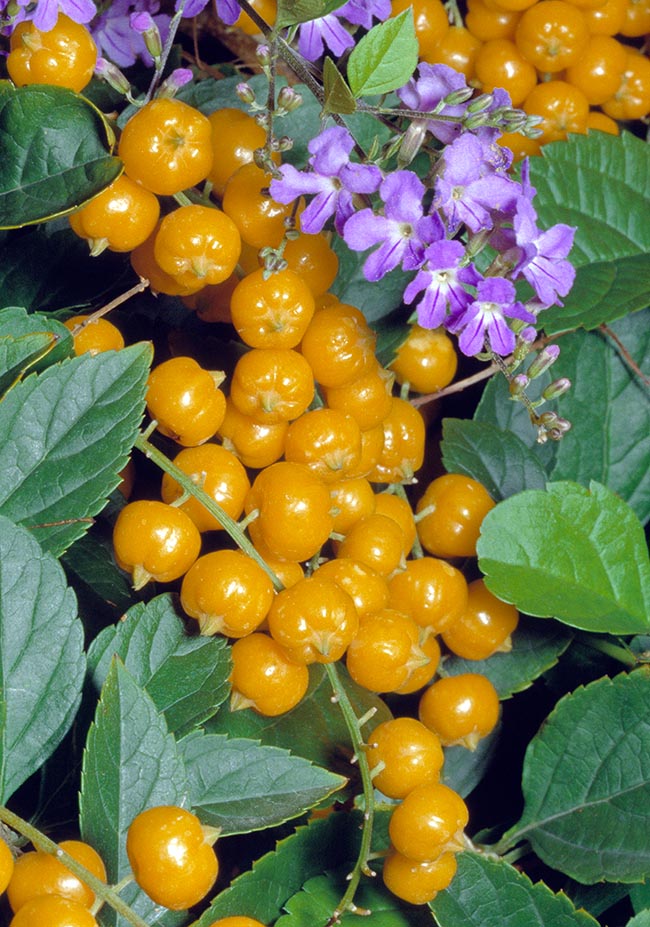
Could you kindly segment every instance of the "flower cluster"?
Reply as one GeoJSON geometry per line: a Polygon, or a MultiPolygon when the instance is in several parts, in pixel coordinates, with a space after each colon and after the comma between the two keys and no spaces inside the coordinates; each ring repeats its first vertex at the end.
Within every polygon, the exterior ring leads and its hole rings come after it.
{"type": "Polygon", "coordinates": [[[328,127],[310,143],[309,171],[302,171],[285,164],[270,185],[272,197],[285,205],[306,194],[314,197],[301,215],[301,229],[308,233],[320,232],[330,218],[350,249],[360,252],[370,250],[363,267],[366,278],[374,283],[396,268],[415,274],[405,287],[404,301],[415,306],[419,324],[430,329],[442,326],[459,336],[459,348],[470,357],[488,350],[503,357],[513,353],[519,332],[530,343],[538,314],[568,294],[576,273],[567,258],[576,229],[560,223],[545,231],[538,229],[533,201],[535,195],[525,163],[519,181],[510,176],[511,153],[497,144],[500,130],[487,124],[486,114],[499,108],[508,114],[508,98],[502,91],[473,103],[461,75],[446,66],[421,64],[418,73],[398,94],[404,106],[420,111],[419,130],[430,133],[446,146],[439,151],[427,185],[414,170],[401,169],[384,172],[379,166],[351,161],[354,142],[346,127],[328,127]],[[518,299],[514,283],[523,277],[534,293],[525,303],[518,299]],[[494,250],[493,260],[477,267],[476,255],[487,248],[494,250]]]}

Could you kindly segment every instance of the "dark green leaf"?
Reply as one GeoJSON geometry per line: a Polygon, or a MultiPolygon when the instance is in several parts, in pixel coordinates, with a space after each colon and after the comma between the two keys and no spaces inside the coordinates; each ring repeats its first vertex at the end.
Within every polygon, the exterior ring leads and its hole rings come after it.
{"type": "Polygon", "coordinates": [[[108,674],[114,653],[118,656],[138,684],[147,690],[157,709],[164,714],[169,730],[181,737],[214,714],[230,692],[228,680],[231,666],[226,639],[219,637],[190,636],[175,597],[164,593],[146,604],[140,603],[133,606],[116,626],[107,628],[94,640],[88,651],[89,670],[97,690],[102,687],[108,674]]]}
{"type": "Polygon", "coordinates": [[[539,617],[554,617],[571,626],[593,631],[628,634],[647,630],[650,625],[650,563],[642,527],[629,507],[609,489],[595,482],[587,489],[574,483],[549,483],[547,492],[529,490],[501,502],[484,518],[477,547],[480,568],[485,575],[487,587],[499,597],[515,604],[520,611],[539,617]]]}
{"type": "Polygon", "coordinates": [[[506,835],[506,842],[511,845],[526,838],[538,855],[549,865],[588,885],[600,881],[639,882],[650,874],[650,846],[647,839],[647,821],[642,811],[650,801],[650,753],[641,747],[650,739],[650,674],[645,667],[628,674],[621,674],[613,679],[603,678],[577,690],[560,700],[540,731],[531,742],[526,753],[522,778],[525,806],[521,819],[506,835]]]}
{"type": "MultiPolygon", "coordinates": [[[[593,479],[606,485],[628,502],[643,524],[650,518],[650,405],[646,388],[623,360],[615,344],[599,333],[578,332],[562,338],[560,360],[562,375],[570,377],[573,387],[560,401],[561,414],[572,422],[572,429],[559,444],[551,476],[553,480],[572,480],[586,485],[593,479]]],[[[611,328],[635,362],[650,373],[650,309],[614,323],[611,328]]]]}
{"type": "Polygon", "coordinates": [[[462,746],[456,746],[445,748],[445,758],[441,781],[465,798],[474,790],[484,777],[494,758],[499,742],[501,728],[499,724],[490,734],[480,740],[476,749],[471,751],[462,746]]]}
{"type": "Polygon", "coordinates": [[[49,554],[44,552],[29,532],[0,515],[0,799],[5,803],[22,783],[44,763],[62,739],[72,722],[80,702],[85,670],[85,657],[83,651],[83,628],[78,618],[75,597],[58,562],[49,554]]]}
{"type": "Polygon", "coordinates": [[[632,918],[627,922],[626,927],[650,927],[650,910],[644,910],[632,918]]]}
{"type": "Polygon", "coordinates": [[[298,23],[307,22],[329,14],[341,6],[340,0],[278,0],[277,15],[275,24],[276,28],[284,28],[298,23]]]}
{"type": "Polygon", "coordinates": [[[472,672],[483,674],[491,680],[502,700],[529,687],[533,681],[557,663],[560,656],[571,643],[572,636],[566,627],[559,624],[551,624],[523,616],[512,636],[512,650],[507,653],[497,653],[487,659],[476,661],[468,660],[452,655],[445,659],[441,669],[441,675],[455,675],[472,672]]]}
{"type": "Polygon", "coordinates": [[[499,501],[526,489],[543,489],[547,480],[547,474],[534,449],[529,448],[513,431],[503,431],[488,423],[468,420],[447,418],[443,420],[443,438],[441,445],[443,463],[448,472],[462,473],[482,483],[495,501],[499,501]]]}
{"type": "Polygon", "coordinates": [[[71,334],[64,325],[39,313],[28,314],[25,309],[18,307],[8,307],[0,310],[0,394],[27,373],[44,369],[48,366],[69,356],[74,348],[71,334]]]}
{"type": "MultiPolygon", "coordinates": [[[[296,708],[286,714],[271,718],[260,716],[250,709],[229,712],[224,705],[217,715],[208,722],[207,729],[212,732],[261,741],[266,744],[281,747],[320,766],[334,770],[346,776],[350,775],[349,759],[352,754],[351,741],[341,712],[332,710],[332,690],[322,666],[312,665],[310,669],[310,686],[305,696],[296,708]]],[[[351,681],[344,668],[337,669],[358,717],[375,708],[373,723],[377,724],[392,717],[382,699],[351,681]]]]}
{"type": "Polygon", "coordinates": [[[345,779],[276,747],[265,746],[253,741],[213,734],[197,735],[186,738],[180,746],[187,771],[191,806],[197,810],[204,822],[221,828],[224,835],[246,833],[274,826],[296,817],[327,798],[345,784],[345,779]]]}
{"type": "Polygon", "coordinates": [[[142,343],[120,351],[78,357],[49,368],[41,374],[29,376],[11,390],[0,405],[0,431],[4,437],[0,449],[0,512],[33,529],[41,545],[58,555],[87,530],[90,519],[102,509],[108,495],[119,483],[119,472],[125,465],[142,417],[151,350],[150,345],[142,343]]]}
{"type": "Polygon", "coordinates": [[[99,193],[119,175],[122,169],[121,162],[111,154],[114,139],[106,121],[99,111],[81,96],[65,88],[46,85],[30,85],[18,88],[4,81],[0,88],[0,228],[13,228],[37,222],[72,210],[99,193]]]}
{"type": "Polygon", "coordinates": [[[585,908],[593,917],[598,917],[626,897],[630,892],[630,886],[618,883],[599,883],[592,885],[584,885],[574,882],[564,888],[576,908],[585,908]]]}
{"type": "Polygon", "coordinates": [[[418,57],[418,42],[415,31],[412,9],[408,9],[398,15],[373,27],[356,45],[352,50],[348,61],[347,72],[349,85],[354,97],[384,94],[403,86],[411,77],[417,65],[418,57]]]}
{"type": "Polygon", "coordinates": [[[538,192],[535,201],[540,227],[546,228],[561,221],[577,227],[574,247],[570,257],[578,271],[575,287],[564,300],[564,307],[555,307],[544,312],[543,321],[546,332],[555,332],[580,326],[591,328],[647,306],[650,299],[650,232],[647,221],[650,202],[650,152],[644,142],[625,131],[619,138],[598,132],[583,136],[574,135],[567,141],[545,146],[542,158],[531,159],[531,180],[538,192]]]}
{"type": "Polygon", "coordinates": [[[71,549],[62,556],[61,561],[79,601],[79,611],[88,635],[92,637],[108,624],[115,622],[133,604],[134,595],[126,573],[118,568],[114,562],[112,542],[109,537],[103,537],[98,534],[96,525],[93,530],[77,540],[71,549]]]}
{"type": "Polygon", "coordinates": [[[358,853],[360,837],[360,814],[334,813],[328,817],[299,828],[289,837],[278,842],[275,850],[260,858],[251,869],[238,877],[216,897],[208,909],[198,920],[195,927],[209,927],[219,918],[235,915],[245,915],[269,923],[278,917],[289,898],[299,891],[308,879],[325,871],[354,861],[358,853]]]}
{"type": "Polygon", "coordinates": [[[650,881],[646,881],[645,883],[634,885],[630,887],[630,899],[635,913],[639,913],[643,910],[650,909],[650,881]]]}
{"type": "Polygon", "coordinates": [[[430,905],[439,927],[597,927],[597,922],[585,912],[575,909],[566,895],[553,893],[543,882],[533,884],[528,877],[507,863],[464,851],[458,857],[458,871],[449,888],[439,894],[430,905]]]}
{"type": "MultiPolygon", "coordinates": [[[[274,927],[318,927],[327,923],[346,889],[345,872],[315,876],[306,882],[301,891],[288,900],[284,907],[288,913],[277,920],[274,927]]],[[[361,883],[354,900],[356,906],[371,913],[367,916],[372,927],[431,927],[431,916],[425,907],[415,907],[401,902],[383,886],[380,879],[371,880],[365,879],[361,883]]],[[[347,927],[359,924],[359,913],[346,912],[342,916],[339,923],[347,927]]]]}
{"type": "Polygon", "coordinates": [[[332,246],[339,259],[339,270],[338,275],[331,289],[340,301],[351,304],[360,309],[368,321],[372,323],[382,319],[401,305],[403,293],[410,277],[399,268],[394,269],[383,278],[379,288],[376,283],[370,283],[363,274],[363,265],[367,257],[367,253],[354,252],[348,248],[343,239],[336,236],[332,246]]]}
{"type": "Polygon", "coordinates": [[[356,103],[354,97],[344,78],[330,57],[326,57],[324,62],[323,71],[324,95],[323,113],[329,113],[350,114],[356,111],[356,103]]]}
{"type": "MultiPolygon", "coordinates": [[[[134,817],[147,808],[165,804],[187,806],[188,796],[185,770],[173,737],[149,696],[134,680],[119,660],[115,659],[105,683],[88,736],[84,757],[80,798],[80,826],[83,839],[95,847],[104,860],[110,882],[117,882],[130,871],[126,848],[126,832],[134,817]]],[[[134,883],[121,894],[148,923],[157,923],[165,910],[155,905],[134,883]]],[[[105,927],[126,927],[128,922],[106,906],[102,911],[101,922],[105,927]]]]}

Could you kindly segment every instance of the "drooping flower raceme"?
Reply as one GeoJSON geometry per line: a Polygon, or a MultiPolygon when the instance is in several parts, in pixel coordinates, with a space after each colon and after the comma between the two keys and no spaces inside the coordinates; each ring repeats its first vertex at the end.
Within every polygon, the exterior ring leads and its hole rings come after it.
{"type": "Polygon", "coordinates": [[[277,202],[288,204],[304,194],[313,194],[314,198],[300,216],[301,229],[308,234],[315,234],[321,231],[327,220],[333,216],[337,231],[341,234],[346,221],[354,212],[353,197],[357,194],[370,194],[378,189],[382,180],[382,174],[378,167],[350,162],[350,155],[354,147],[354,139],[344,127],[335,126],[327,129],[310,141],[308,146],[311,171],[299,171],[291,165],[284,165],[279,169],[283,178],[272,180],[270,186],[271,195],[277,202]]]}

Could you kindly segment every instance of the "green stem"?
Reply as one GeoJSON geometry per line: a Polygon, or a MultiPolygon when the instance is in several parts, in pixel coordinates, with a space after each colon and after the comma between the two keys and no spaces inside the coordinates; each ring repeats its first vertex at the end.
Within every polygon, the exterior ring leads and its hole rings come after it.
{"type": "Polygon", "coordinates": [[[612,641],[594,634],[584,633],[579,635],[578,640],[585,645],[606,655],[616,660],[626,666],[632,667],[637,665],[641,662],[636,654],[623,644],[611,642],[612,641]]]}
{"type": "Polygon", "coordinates": [[[202,504],[208,512],[216,518],[239,548],[261,566],[270,578],[277,591],[283,590],[283,585],[280,580],[260,555],[237,522],[213,499],[186,474],[149,441],[144,433],[139,433],[134,445],[162,470],[169,475],[189,494],[202,504]]]}
{"type": "Polygon", "coordinates": [[[350,736],[357,761],[362,783],[364,806],[364,817],[360,847],[356,862],[348,880],[348,886],[337,907],[328,922],[327,927],[338,923],[342,914],[347,910],[355,910],[353,900],[362,875],[374,875],[368,864],[370,853],[374,820],[374,789],[361,733],[361,725],[339,676],[335,664],[331,663],[323,665],[333,690],[336,702],[341,711],[350,736]]]}
{"type": "Polygon", "coordinates": [[[134,912],[119,896],[111,887],[107,885],[64,850],[27,821],[17,815],[4,806],[0,806],[0,820],[15,831],[23,835],[39,850],[55,857],[67,868],[90,888],[104,903],[108,904],[135,927],[148,927],[147,923],[134,912]]]}

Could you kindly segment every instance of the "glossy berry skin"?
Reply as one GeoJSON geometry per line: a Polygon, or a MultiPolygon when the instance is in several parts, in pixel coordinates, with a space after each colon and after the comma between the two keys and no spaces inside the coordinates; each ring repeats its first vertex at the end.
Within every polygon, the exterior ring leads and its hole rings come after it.
{"type": "Polygon", "coordinates": [[[375,494],[368,480],[363,477],[343,478],[329,483],[330,494],[332,502],[333,526],[333,531],[342,534],[346,534],[358,519],[375,512],[375,494]]]}
{"type": "Polygon", "coordinates": [[[613,96],[602,104],[602,108],[605,114],[614,119],[623,120],[631,120],[645,118],[650,112],[650,60],[635,49],[630,49],[626,55],[625,64],[620,83],[613,96]]]}
{"type": "Polygon", "coordinates": [[[538,142],[543,144],[566,139],[569,133],[582,134],[586,132],[589,109],[588,100],[581,90],[564,80],[551,80],[536,85],[526,98],[522,107],[528,114],[541,116],[542,120],[538,126],[541,131],[538,142]]]}
{"type": "Polygon", "coordinates": [[[293,206],[276,203],[267,192],[272,177],[254,163],[248,163],[239,168],[231,177],[226,186],[222,201],[223,210],[233,221],[239,230],[242,241],[258,249],[265,247],[279,247],[288,226],[284,223],[291,215],[293,206]]]}
{"type": "Polygon", "coordinates": [[[496,88],[502,88],[508,92],[513,106],[519,106],[537,84],[537,73],[535,68],[523,55],[511,39],[501,38],[485,42],[478,51],[476,58],[476,78],[483,92],[492,92],[496,88]]]}
{"type": "Polygon", "coordinates": [[[196,619],[203,635],[221,634],[233,638],[240,638],[255,631],[266,617],[274,599],[273,585],[266,571],[256,562],[241,550],[216,550],[198,558],[183,578],[180,595],[182,607],[189,616],[196,619]]]}
{"type": "Polygon", "coordinates": [[[332,580],[352,598],[359,617],[365,614],[377,611],[388,606],[388,591],[385,578],[368,566],[358,561],[344,558],[328,560],[320,566],[316,574],[323,579],[332,580]]]}
{"type": "Polygon", "coordinates": [[[336,553],[337,557],[346,558],[362,562],[383,576],[387,577],[400,566],[404,557],[404,533],[395,520],[386,515],[374,513],[358,520],[337,547],[336,553]]]}
{"type": "Polygon", "coordinates": [[[416,527],[413,512],[408,501],[395,493],[383,492],[375,495],[375,514],[381,514],[393,519],[401,527],[404,539],[403,550],[405,557],[409,555],[416,540],[416,527]]]}
{"type": "Polygon", "coordinates": [[[283,258],[287,263],[289,269],[295,273],[307,284],[314,296],[319,296],[327,292],[337,276],[339,264],[338,257],[331,247],[326,236],[322,234],[303,234],[294,239],[287,241],[283,254],[283,258]]]}
{"type": "Polygon", "coordinates": [[[488,735],[496,726],[499,716],[499,698],[494,686],[485,675],[474,673],[466,673],[439,679],[423,693],[419,705],[419,718],[424,725],[436,734],[444,746],[462,745],[471,750],[475,749],[480,739],[488,735]]]}
{"type": "Polygon", "coordinates": [[[371,770],[383,764],[378,773],[373,773],[373,785],[389,798],[402,799],[414,788],[425,783],[434,783],[438,781],[444,760],[444,755],[438,737],[421,722],[409,717],[401,717],[383,723],[376,727],[368,737],[366,754],[371,770]]]}
{"type": "Polygon", "coordinates": [[[267,424],[256,420],[250,416],[240,412],[228,397],[226,404],[226,412],[222,423],[218,430],[223,446],[235,454],[245,467],[262,469],[278,461],[283,454],[288,422],[282,421],[275,424],[267,424]]]}
{"type": "Polygon", "coordinates": [[[219,920],[212,923],[209,927],[266,927],[262,922],[250,917],[241,915],[236,915],[219,919],[219,920]]]}
{"type": "Polygon", "coordinates": [[[357,379],[367,368],[376,364],[374,353],[376,338],[362,313],[352,306],[338,302],[316,312],[304,335],[301,345],[302,354],[311,366],[315,380],[323,387],[338,387],[357,379]]]}
{"type": "Polygon", "coordinates": [[[13,875],[15,862],[10,848],[4,839],[0,839],[0,894],[4,893],[13,875]]]}
{"type": "Polygon", "coordinates": [[[160,213],[160,205],[156,196],[123,174],[119,177],[107,188],[78,211],[69,216],[70,226],[79,237],[88,240],[92,255],[96,255],[106,248],[117,253],[131,251],[144,242],[152,233],[156,227],[160,213]]]}
{"type": "Polygon", "coordinates": [[[258,509],[259,515],[249,526],[249,532],[255,544],[260,540],[280,559],[303,561],[309,559],[316,554],[327,540],[332,529],[331,502],[329,492],[325,483],[302,464],[281,461],[261,471],[255,479],[245,502],[245,513],[249,514],[258,509]]]}
{"type": "Polygon", "coordinates": [[[401,695],[410,694],[418,691],[430,684],[438,669],[441,657],[441,649],[436,636],[420,632],[419,638],[420,642],[421,657],[410,666],[407,678],[395,689],[396,693],[401,695]]]}
{"type": "Polygon", "coordinates": [[[60,12],[54,27],[48,32],[39,31],[31,21],[24,21],[17,24],[11,35],[10,52],[6,60],[10,78],[18,87],[33,84],[49,84],[81,92],[91,80],[97,60],[97,48],[91,34],[85,26],[74,21],[60,12]]]}
{"type": "Polygon", "coordinates": [[[309,672],[306,664],[294,660],[286,649],[267,634],[257,632],[236,641],[231,650],[232,665],[231,680],[232,688],[231,711],[251,707],[260,715],[271,717],[286,713],[298,704],[306,693],[309,682],[309,672]]]}
{"type": "Polygon", "coordinates": [[[440,0],[392,0],[392,16],[397,15],[412,6],[416,35],[418,42],[420,59],[428,60],[431,51],[448,30],[449,22],[446,9],[440,0]]]}
{"type": "Polygon", "coordinates": [[[411,904],[425,904],[433,900],[439,892],[448,887],[457,871],[456,855],[451,852],[443,853],[434,860],[416,862],[392,850],[385,860],[382,872],[383,883],[397,897],[411,904]]]}
{"type": "Polygon", "coordinates": [[[311,290],[303,280],[291,270],[283,270],[266,277],[261,269],[245,276],[234,290],[231,300],[231,316],[233,325],[244,343],[255,348],[293,348],[298,345],[315,311],[315,303],[311,290]]]}
{"type": "Polygon", "coordinates": [[[464,26],[452,24],[423,60],[433,64],[437,63],[444,64],[465,75],[468,81],[474,77],[476,56],[481,44],[464,26]]]}
{"type": "Polygon", "coordinates": [[[130,178],[155,194],[171,196],[197,184],[206,178],[212,166],[213,157],[211,139],[212,131],[209,119],[193,107],[179,100],[170,98],[157,98],[144,105],[125,125],[119,142],[118,153],[130,178]]]}
{"type": "Polygon", "coordinates": [[[170,582],[183,576],[198,557],[201,544],[200,533],[187,514],[174,507],[155,500],[140,500],[126,504],[118,516],[113,533],[114,556],[118,565],[132,575],[134,588],[139,589],[152,579],[161,582],[170,582]]]}
{"type": "Polygon", "coordinates": [[[377,363],[370,362],[359,376],[342,386],[324,388],[324,394],[328,407],[342,411],[354,418],[363,432],[381,425],[391,411],[392,403],[392,388],[394,381],[394,375],[377,363]]]}
{"type": "Polygon", "coordinates": [[[219,284],[229,278],[235,269],[241,251],[241,241],[235,225],[224,213],[217,209],[194,204],[180,207],[167,215],[162,221],[157,233],[154,246],[154,255],[159,266],[182,285],[192,287],[199,281],[202,286],[219,284]]]}
{"type": "Polygon", "coordinates": [[[384,441],[379,459],[368,477],[371,482],[390,483],[411,482],[415,473],[419,470],[423,463],[426,439],[426,430],[423,417],[419,410],[406,400],[395,396],[392,401],[390,412],[383,421],[384,441]]]}
{"type": "Polygon", "coordinates": [[[266,132],[251,115],[240,109],[225,107],[217,110],[208,116],[212,129],[213,164],[207,179],[213,184],[213,189],[217,196],[222,197],[229,179],[240,167],[254,160],[254,154],[257,149],[263,148],[266,142],[266,132]]]}
{"type": "Polygon", "coordinates": [[[468,0],[468,11],[465,17],[465,25],[472,34],[483,43],[496,39],[513,38],[520,15],[519,11],[510,11],[492,7],[479,0],[468,0]]]}
{"type": "Polygon", "coordinates": [[[152,900],[172,910],[184,910],[196,904],[204,898],[216,881],[219,867],[217,858],[211,845],[207,842],[199,819],[192,813],[182,808],[170,806],[158,806],[142,812],[133,819],[127,831],[126,850],[135,880],[152,900]]]}
{"type": "Polygon", "coordinates": [[[431,662],[419,643],[419,630],[413,621],[406,614],[387,608],[361,616],[359,623],[359,630],[348,648],[346,661],[349,673],[356,683],[374,692],[391,692],[406,684],[412,671],[431,662]]]}
{"type": "Polygon", "coordinates": [[[314,575],[304,578],[291,587],[277,593],[268,616],[268,623],[271,636],[286,649],[295,660],[307,664],[314,663],[331,663],[341,658],[358,629],[358,615],[352,599],[343,589],[332,580],[319,576],[318,570],[314,575]]]}
{"type": "Polygon", "coordinates": [[[526,60],[540,71],[554,74],[576,63],[580,58],[588,43],[589,35],[587,23],[580,9],[574,5],[563,0],[540,0],[523,13],[518,23],[515,35],[516,45],[526,60]]]}
{"type": "Polygon", "coordinates": [[[584,93],[590,105],[595,106],[602,104],[616,93],[621,83],[626,64],[627,48],[611,36],[596,35],[591,37],[588,44],[579,60],[566,70],[565,79],[584,93]]]}
{"type": "Polygon", "coordinates": [[[9,927],[63,927],[98,927],[98,922],[86,907],[74,901],[55,895],[40,895],[31,899],[23,905],[11,920],[9,927]]]}
{"type": "Polygon", "coordinates": [[[285,440],[285,459],[304,464],[328,484],[343,478],[354,471],[360,460],[361,454],[361,433],[358,425],[353,418],[340,411],[327,408],[321,408],[307,412],[290,425],[285,440]]]}
{"type": "MultiPolygon", "coordinates": [[[[243,510],[245,498],[250,488],[250,482],[245,468],[234,454],[221,445],[207,443],[197,447],[186,448],[174,458],[173,463],[193,480],[216,503],[232,518],[238,520],[243,510]]],[[[188,515],[200,531],[223,530],[221,523],[192,495],[178,506],[182,510],[188,515]]],[[[176,501],[184,492],[171,475],[164,473],[162,481],[161,492],[162,500],[169,504],[176,501]]]]}
{"type": "Polygon", "coordinates": [[[416,516],[426,509],[432,508],[431,512],[418,520],[418,536],[425,550],[433,556],[441,558],[468,557],[476,555],[476,546],[483,518],[496,505],[483,486],[472,478],[459,474],[446,474],[433,480],[427,487],[416,508],[416,516]]]}
{"type": "Polygon", "coordinates": [[[423,394],[435,392],[447,386],[454,378],[457,367],[457,354],[452,340],[443,329],[426,329],[414,323],[406,339],[398,349],[396,357],[390,364],[390,369],[394,372],[396,380],[399,384],[408,382],[410,390],[423,394]]]}
{"type": "Polygon", "coordinates": [[[149,287],[154,294],[160,293],[176,296],[187,296],[196,293],[203,288],[203,282],[197,278],[192,285],[184,285],[175,277],[165,272],[158,263],[155,257],[155,244],[160,222],[146,241],[134,249],[130,255],[131,266],[138,275],[149,281],[149,287]]]}
{"type": "Polygon", "coordinates": [[[450,564],[441,559],[424,556],[416,559],[407,561],[405,569],[397,573],[389,579],[388,584],[390,606],[409,614],[420,627],[428,629],[435,634],[439,634],[449,627],[463,615],[467,607],[468,597],[468,586],[463,574],[450,564]]]}
{"type": "Polygon", "coordinates": [[[226,400],[212,373],[204,369],[191,357],[179,356],[155,366],[149,375],[146,399],[149,415],[156,420],[158,429],[164,434],[186,447],[197,446],[212,438],[224,419],[226,400]]]}
{"type": "Polygon", "coordinates": [[[410,859],[419,862],[436,859],[444,852],[460,848],[463,831],[468,822],[469,817],[467,808],[461,797],[451,789],[440,783],[419,785],[412,790],[394,810],[389,823],[389,834],[395,850],[410,859]]]}
{"type": "Polygon", "coordinates": [[[508,652],[511,648],[511,635],[518,625],[519,613],[514,606],[500,600],[489,591],[482,579],[478,579],[468,585],[468,605],[462,616],[443,632],[442,637],[446,645],[453,653],[466,659],[475,660],[485,659],[497,652],[508,652]]]}
{"type": "MultiPolygon", "coordinates": [[[[93,355],[109,350],[121,350],[125,344],[124,339],[119,329],[105,318],[98,318],[77,331],[73,336],[75,355],[80,356],[86,353],[93,355]]],[[[81,326],[89,316],[83,315],[78,315],[66,320],[63,324],[73,333],[76,326],[81,326]]]]}
{"type": "MultiPolygon", "coordinates": [[[[89,909],[95,902],[95,893],[53,855],[42,851],[33,851],[22,854],[16,861],[12,877],[7,890],[8,898],[12,911],[16,912],[32,899],[40,895],[56,895],[64,897],[89,909]]],[[[100,856],[89,844],[76,840],[61,841],[59,846],[100,880],[106,883],[106,869],[100,856]]]]}
{"type": "Polygon", "coordinates": [[[261,423],[272,425],[295,420],[306,411],[313,399],[314,393],[314,382],[311,368],[303,356],[294,349],[253,349],[243,354],[236,365],[231,379],[230,398],[233,404],[242,414],[247,415],[261,423]]]}

